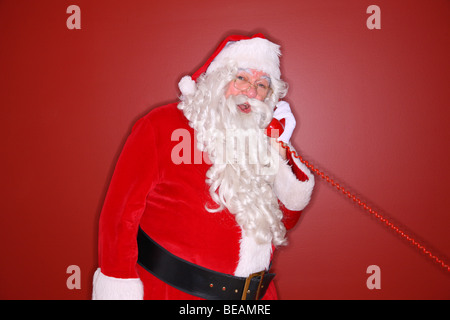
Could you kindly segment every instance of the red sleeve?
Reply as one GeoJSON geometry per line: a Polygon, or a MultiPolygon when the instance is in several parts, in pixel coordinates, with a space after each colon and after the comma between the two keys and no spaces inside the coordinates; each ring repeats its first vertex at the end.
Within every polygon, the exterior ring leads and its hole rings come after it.
{"type": "Polygon", "coordinates": [[[301,215],[302,211],[293,211],[288,209],[279,201],[278,200],[280,209],[283,213],[283,217],[282,221],[287,231],[293,228],[297,223],[301,215]]]}
{"type": "Polygon", "coordinates": [[[150,121],[146,118],[141,118],[134,126],[131,133],[126,142],[116,165],[101,213],[99,225],[99,263],[102,273],[110,277],[123,278],[137,278],[138,276],[135,268],[137,259],[137,248],[136,237],[140,219],[144,211],[147,195],[157,181],[158,170],[157,165],[155,137],[150,121]]]}
{"type": "Polygon", "coordinates": [[[288,161],[288,165],[290,165],[294,174],[299,181],[308,181],[309,179],[307,175],[297,166],[294,162],[293,156],[291,152],[287,151],[286,156],[288,161]]]}

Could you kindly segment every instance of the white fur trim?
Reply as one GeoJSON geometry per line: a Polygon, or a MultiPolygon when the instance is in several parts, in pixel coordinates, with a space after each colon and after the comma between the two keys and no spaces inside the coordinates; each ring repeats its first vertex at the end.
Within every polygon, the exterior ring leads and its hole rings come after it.
{"type": "Polygon", "coordinates": [[[193,95],[194,95],[197,89],[196,86],[196,82],[188,75],[186,76],[185,76],[179,81],[178,86],[181,92],[184,96],[193,95]]]}
{"type": "Polygon", "coordinates": [[[258,38],[252,38],[254,39],[242,40],[235,42],[229,42],[220,52],[211,63],[206,72],[208,74],[217,69],[224,66],[228,66],[232,62],[236,63],[238,68],[247,68],[254,69],[265,72],[275,79],[280,79],[281,74],[279,56],[281,55],[280,50],[280,46],[271,42],[266,39],[258,38]]]}
{"type": "MultiPolygon", "coordinates": [[[[299,181],[296,177],[291,168],[287,163],[287,161],[280,161],[279,170],[275,178],[274,187],[274,191],[279,200],[283,203],[286,208],[293,211],[299,211],[304,209],[307,205],[309,203],[314,185],[314,177],[307,167],[296,158],[294,156],[294,163],[306,174],[309,179],[308,181],[299,181]]],[[[292,146],[288,145],[290,149],[293,150],[292,146]]]]}
{"type": "Polygon", "coordinates": [[[92,300],[143,300],[143,284],[139,278],[134,278],[126,279],[116,278],[107,276],[102,273],[100,268],[98,268],[95,273],[93,279],[93,289],[92,300]]]}
{"type": "Polygon", "coordinates": [[[270,261],[272,250],[272,243],[264,244],[257,244],[253,237],[249,236],[246,236],[244,231],[242,229],[242,237],[240,243],[240,247],[239,262],[234,274],[240,277],[246,277],[253,273],[268,269],[270,265],[270,261]]]}
{"type": "Polygon", "coordinates": [[[285,119],[285,127],[283,132],[278,139],[278,141],[281,141],[285,143],[289,143],[291,137],[294,130],[296,126],[296,121],[294,116],[291,111],[290,104],[284,101],[281,101],[277,103],[276,108],[273,114],[273,117],[278,120],[285,119]]]}

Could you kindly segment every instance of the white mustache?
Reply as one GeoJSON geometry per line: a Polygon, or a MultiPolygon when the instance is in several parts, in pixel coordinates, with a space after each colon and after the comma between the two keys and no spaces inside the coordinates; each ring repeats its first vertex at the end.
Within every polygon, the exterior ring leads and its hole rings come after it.
{"type": "Polygon", "coordinates": [[[273,116],[273,111],[271,107],[264,102],[253,98],[250,98],[245,95],[238,95],[234,96],[230,96],[227,100],[231,102],[229,105],[230,110],[228,111],[236,115],[238,112],[236,106],[247,103],[251,106],[251,113],[248,115],[241,115],[244,116],[254,117],[258,124],[259,128],[266,128],[270,122],[273,116]]]}

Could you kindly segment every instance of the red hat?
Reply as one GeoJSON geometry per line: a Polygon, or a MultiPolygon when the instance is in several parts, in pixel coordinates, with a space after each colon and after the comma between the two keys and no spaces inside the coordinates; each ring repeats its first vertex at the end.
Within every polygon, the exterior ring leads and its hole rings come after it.
{"type": "Polygon", "coordinates": [[[279,79],[281,75],[279,57],[281,55],[279,45],[273,43],[266,39],[262,34],[258,33],[250,37],[239,35],[232,35],[226,38],[218,47],[204,65],[191,76],[184,76],[180,81],[178,85],[181,92],[184,96],[196,94],[196,81],[200,75],[204,73],[208,74],[219,68],[227,65],[232,61],[240,68],[247,68],[254,69],[265,72],[272,78],[279,79]]]}

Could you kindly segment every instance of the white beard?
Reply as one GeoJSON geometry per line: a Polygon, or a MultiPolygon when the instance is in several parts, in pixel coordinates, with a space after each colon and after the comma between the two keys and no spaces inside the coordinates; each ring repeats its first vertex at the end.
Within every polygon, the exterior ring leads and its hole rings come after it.
{"type": "Polygon", "coordinates": [[[214,208],[205,207],[209,212],[220,211],[226,208],[235,216],[237,222],[242,229],[243,236],[252,238],[248,243],[253,243],[257,246],[271,247],[272,243],[276,245],[285,245],[285,227],[281,221],[282,214],[279,208],[278,201],[272,190],[275,176],[278,168],[278,163],[281,159],[276,150],[270,147],[269,139],[264,133],[264,129],[272,118],[272,107],[265,103],[257,100],[251,99],[244,95],[225,98],[223,90],[228,80],[215,81],[209,78],[198,81],[198,89],[195,97],[183,99],[179,106],[196,132],[199,150],[207,152],[212,164],[206,175],[206,181],[210,187],[210,195],[218,207],[214,208]],[[237,106],[247,101],[251,106],[251,113],[242,113],[237,106]],[[217,91],[217,86],[222,89],[217,91]]]}

